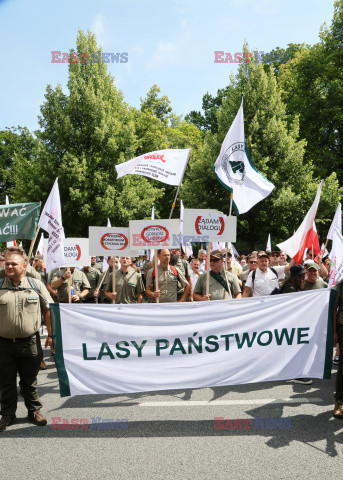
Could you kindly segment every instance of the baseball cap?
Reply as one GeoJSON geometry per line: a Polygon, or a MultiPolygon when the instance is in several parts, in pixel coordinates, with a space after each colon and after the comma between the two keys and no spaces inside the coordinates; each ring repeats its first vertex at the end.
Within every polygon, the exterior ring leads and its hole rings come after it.
{"type": "Polygon", "coordinates": [[[219,250],[215,250],[210,253],[210,258],[223,259],[223,255],[221,251],[219,250]]]}
{"type": "Polygon", "coordinates": [[[290,276],[293,277],[299,276],[306,273],[306,272],[305,268],[301,265],[295,265],[290,268],[290,276]]]}
{"type": "Polygon", "coordinates": [[[266,252],[262,251],[260,253],[259,251],[258,258],[265,257],[269,258],[269,256],[266,252]]]}

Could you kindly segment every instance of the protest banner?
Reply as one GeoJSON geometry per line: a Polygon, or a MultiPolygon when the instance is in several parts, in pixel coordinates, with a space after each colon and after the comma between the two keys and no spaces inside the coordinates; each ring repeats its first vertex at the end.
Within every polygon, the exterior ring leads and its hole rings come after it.
{"type": "MultiPolygon", "coordinates": [[[[89,252],[89,238],[65,238],[63,244],[64,264],[60,265],[61,268],[72,267],[77,267],[81,268],[84,266],[90,266],[91,264],[89,252]]],[[[48,239],[44,239],[44,249],[46,250],[48,246],[48,239]]]]}
{"type": "Polygon", "coordinates": [[[180,246],[180,221],[177,219],[170,220],[170,219],[151,219],[147,220],[129,220],[130,236],[130,248],[133,250],[138,250],[144,247],[149,249],[172,248],[170,247],[179,248],[180,246]]]}
{"type": "Polygon", "coordinates": [[[330,289],[319,290],[237,300],[160,304],[97,305],[51,304],[55,358],[59,379],[61,396],[95,394],[118,394],[162,390],[198,388],[284,380],[296,378],[330,378],[332,361],[333,333],[329,304],[330,289]]]}
{"type": "Polygon", "coordinates": [[[13,241],[17,239],[27,239],[32,240],[36,234],[40,210],[40,203],[25,203],[0,205],[0,241],[7,242],[13,241]]]}
{"type": "Polygon", "coordinates": [[[97,227],[89,226],[89,252],[91,255],[104,256],[139,256],[139,249],[131,250],[129,244],[130,230],[126,227],[97,227]]]}
{"type": "Polygon", "coordinates": [[[183,209],[183,244],[187,244],[189,241],[194,242],[236,242],[237,217],[233,216],[227,216],[222,213],[221,212],[209,209],[202,210],[196,209],[183,209]]]}

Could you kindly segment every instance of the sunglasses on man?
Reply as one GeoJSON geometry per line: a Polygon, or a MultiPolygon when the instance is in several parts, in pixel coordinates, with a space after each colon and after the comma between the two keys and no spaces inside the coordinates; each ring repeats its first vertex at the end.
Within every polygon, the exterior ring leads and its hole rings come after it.
{"type": "Polygon", "coordinates": [[[215,263],[220,261],[220,259],[218,258],[210,258],[210,262],[211,262],[215,263]]]}

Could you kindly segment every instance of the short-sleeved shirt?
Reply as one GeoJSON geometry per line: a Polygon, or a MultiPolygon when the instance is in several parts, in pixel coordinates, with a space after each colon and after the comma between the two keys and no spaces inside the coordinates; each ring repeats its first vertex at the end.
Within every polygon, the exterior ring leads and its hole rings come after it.
{"type": "Polygon", "coordinates": [[[80,271],[84,273],[88,280],[90,285],[90,290],[87,296],[88,297],[92,297],[94,296],[94,292],[97,287],[101,275],[99,270],[94,267],[90,267],[87,269],[82,268],[80,271]]]}
{"type": "Polygon", "coordinates": [[[328,284],[325,282],[319,277],[317,281],[314,283],[312,283],[307,280],[305,280],[305,283],[304,290],[309,290],[318,289],[327,288],[328,284]]]}
{"type": "Polygon", "coordinates": [[[199,273],[201,274],[205,273],[206,264],[206,260],[205,260],[201,263],[200,264],[199,269],[199,273]]]}
{"type": "MultiPolygon", "coordinates": [[[[130,266],[128,270],[125,274],[122,270],[115,270],[115,290],[117,294],[115,304],[126,304],[137,303],[137,294],[143,294],[145,290],[141,275],[132,268],[130,266]]],[[[108,282],[106,286],[106,291],[112,292],[112,287],[113,283],[111,274],[108,282]]]]}
{"type": "Polygon", "coordinates": [[[242,269],[241,269],[232,263],[231,262],[231,266],[226,270],[229,272],[236,275],[239,278],[237,279],[241,279],[242,271],[242,269]]]}
{"type": "Polygon", "coordinates": [[[149,261],[145,261],[143,265],[143,272],[142,272],[146,277],[148,272],[152,267],[153,269],[153,266],[151,262],[149,261]]]}
{"type": "Polygon", "coordinates": [[[279,286],[278,281],[284,274],[285,266],[276,266],[271,268],[276,271],[276,275],[269,267],[265,273],[259,268],[255,269],[255,273],[256,271],[254,283],[252,276],[253,272],[250,272],[248,278],[246,282],[246,287],[253,289],[252,296],[265,296],[269,295],[273,290],[279,286]]]}
{"type": "MultiPolygon", "coordinates": [[[[165,269],[159,264],[157,268],[158,276],[158,289],[160,292],[159,302],[164,303],[177,302],[177,296],[179,285],[184,288],[189,284],[179,269],[175,267],[178,274],[176,277],[169,264],[167,269],[165,269]]],[[[155,289],[155,283],[153,275],[155,269],[151,268],[148,272],[146,282],[146,286],[153,290],[155,289]]],[[[156,302],[156,299],[149,299],[149,302],[154,303],[156,302]]]]}
{"type": "Polygon", "coordinates": [[[91,265],[91,268],[95,268],[96,269],[101,273],[102,273],[103,265],[102,263],[97,262],[93,265],[91,265]]]}
{"type": "Polygon", "coordinates": [[[47,277],[47,284],[51,284],[52,282],[53,277],[57,274],[56,273],[60,271],[60,268],[55,268],[48,272],[47,277]]]}
{"type": "MultiPolygon", "coordinates": [[[[71,278],[71,285],[74,289],[76,295],[80,295],[83,290],[91,288],[88,280],[85,274],[79,270],[75,269],[72,273],[71,278]]],[[[63,280],[62,284],[58,288],[58,293],[57,298],[59,303],[68,303],[69,299],[68,292],[68,280],[63,280]]],[[[61,278],[65,273],[67,269],[62,269],[54,275],[52,279],[52,282],[57,279],[61,278]]]]}
{"type": "Polygon", "coordinates": [[[0,336],[6,338],[26,338],[35,333],[39,330],[41,323],[41,308],[44,312],[49,309],[49,303],[54,303],[44,284],[39,279],[34,279],[34,283],[38,290],[41,296],[34,289],[25,275],[16,286],[7,276],[0,290],[0,336]],[[13,291],[14,287],[25,288],[25,290],[17,290],[13,291]]]}
{"type": "MultiPolygon", "coordinates": [[[[209,293],[211,296],[211,300],[217,300],[230,299],[231,297],[224,287],[214,278],[210,274],[209,279],[209,293]]],[[[229,285],[232,297],[233,298],[241,292],[237,276],[229,272],[224,272],[224,268],[220,271],[220,275],[226,282],[226,278],[229,285]]],[[[194,289],[194,293],[201,295],[206,295],[206,287],[207,273],[203,273],[199,278],[196,284],[194,289]]]]}
{"type": "Polygon", "coordinates": [[[175,265],[181,272],[185,278],[190,276],[191,269],[189,263],[185,260],[180,257],[179,257],[175,265]]]}

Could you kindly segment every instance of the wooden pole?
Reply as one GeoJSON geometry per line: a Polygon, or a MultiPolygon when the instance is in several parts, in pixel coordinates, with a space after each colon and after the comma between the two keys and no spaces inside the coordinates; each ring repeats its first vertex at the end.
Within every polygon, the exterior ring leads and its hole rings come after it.
{"type": "Polygon", "coordinates": [[[233,193],[231,193],[230,196],[230,207],[229,214],[231,217],[232,213],[232,207],[233,197],[233,193]]]}
{"type": "MultiPolygon", "coordinates": [[[[71,303],[71,277],[69,277],[67,281],[68,295],[68,303],[71,303]]],[[[70,268],[68,267],[67,266],[67,271],[70,272],[70,268]]]]}
{"type": "Polygon", "coordinates": [[[187,161],[186,159],[184,170],[178,187],[177,190],[172,206],[171,213],[170,211],[169,219],[171,219],[173,213],[174,207],[175,209],[176,202],[181,185],[188,162],[191,151],[191,149],[189,149],[188,154],[187,161]]]}
{"type": "MultiPolygon", "coordinates": [[[[157,291],[159,289],[158,284],[158,263],[157,254],[157,250],[154,250],[155,254],[154,257],[154,261],[155,267],[154,265],[155,275],[155,291],[157,291]]],[[[156,298],[156,303],[159,303],[159,297],[156,298]]]]}
{"type": "MultiPolygon", "coordinates": [[[[116,293],[115,286],[115,258],[113,255],[112,260],[113,260],[112,275],[112,292],[113,294],[116,293]]],[[[112,304],[115,304],[115,300],[112,300],[112,304]]]]}
{"type": "Polygon", "coordinates": [[[209,295],[209,281],[210,263],[210,245],[208,242],[207,249],[207,264],[206,281],[206,295],[209,295]]]}
{"type": "Polygon", "coordinates": [[[34,239],[32,240],[31,241],[30,247],[28,255],[28,265],[30,261],[30,257],[32,253],[34,245],[38,235],[39,229],[40,231],[40,226],[38,226],[36,232],[34,239]]]}

